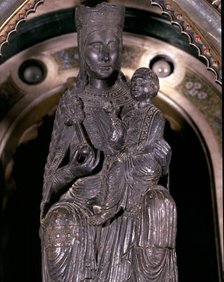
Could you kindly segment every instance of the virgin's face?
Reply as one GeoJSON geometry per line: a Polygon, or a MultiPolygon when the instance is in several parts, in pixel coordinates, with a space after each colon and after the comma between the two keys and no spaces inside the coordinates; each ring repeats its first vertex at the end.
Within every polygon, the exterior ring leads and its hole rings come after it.
{"type": "Polygon", "coordinates": [[[84,59],[86,64],[87,70],[88,75],[93,78],[100,79],[106,79],[110,77],[118,67],[119,63],[120,43],[118,39],[112,31],[108,30],[103,30],[101,31],[96,31],[89,35],[86,42],[84,49],[84,59]]]}

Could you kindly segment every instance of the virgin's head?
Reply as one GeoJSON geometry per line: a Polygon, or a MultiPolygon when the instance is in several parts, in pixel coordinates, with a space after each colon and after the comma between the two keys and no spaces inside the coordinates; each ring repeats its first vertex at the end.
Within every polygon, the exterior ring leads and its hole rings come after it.
{"type": "Polygon", "coordinates": [[[122,34],[124,19],[124,7],[112,5],[107,3],[102,3],[94,7],[79,6],[76,10],[76,17],[75,15],[78,38],[78,43],[80,59],[80,73],[79,78],[82,79],[86,78],[107,79],[114,75],[120,71],[122,43],[122,34]]]}

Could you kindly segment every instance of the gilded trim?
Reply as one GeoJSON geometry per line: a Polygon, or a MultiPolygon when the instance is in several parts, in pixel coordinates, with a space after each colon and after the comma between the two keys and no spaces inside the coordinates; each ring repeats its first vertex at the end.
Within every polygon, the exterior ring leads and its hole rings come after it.
{"type": "Polygon", "coordinates": [[[27,19],[28,14],[33,13],[35,12],[37,8],[40,4],[44,3],[44,0],[24,0],[22,4],[18,4],[18,7],[11,11],[10,10],[11,15],[2,23],[1,22],[0,31],[0,55],[1,57],[2,53],[1,51],[4,44],[8,43],[9,37],[13,32],[16,32],[19,24],[27,19]]]}
{"type": "Polygon", "coordinates": [[[165,14],[169,16],[171,24],[178,26],[180,29],[182,34],[186,35],[188,38],[189,44],[196,48],[199,56],[203,58],[206,63],[207,69],[212,71],[215,75],[215,80],[218,84],[222,85],[222,81],[221,60],[221,19],[220,14],[215,8],[205,1],[201,0],[198,0],[195,5],[195,1],[182,0],[178,1],[172,0],[151,0],[151,4],[158,6],[162,10],[162,14],[165,14]]]}

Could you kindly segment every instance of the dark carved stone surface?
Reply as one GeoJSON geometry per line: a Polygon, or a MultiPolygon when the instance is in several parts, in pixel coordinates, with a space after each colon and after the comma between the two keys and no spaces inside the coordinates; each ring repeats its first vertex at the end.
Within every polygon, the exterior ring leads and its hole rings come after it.
{"type": "Polygon", "coordinates": [[[165,122],[162,114],[152,103],[152,99],[156,96],[159,89],[159,82],[157,77],[150,69],[144,68],[137,69],[129,83],[120,71],[122,44],[122,32],[125,8],[105,3],[101,3],[94,7],[80,6],[76,9],[76,21],[80,62],[80,70],[77,83],[63,95],[58,105],[47,162],[45,168],[43,194],[41,205],[41,226],[40,233],[42,245],[42,274],[43,282],[58,281],[70,282],[87,281],[103,282],[138,281],[177,281],[177,273],[175,248],[176,228],[176,209],[175,204],[167,188],[158,184],[160,177],[167,174],[171,156],[171,149],[163,137],[165,122]]]}

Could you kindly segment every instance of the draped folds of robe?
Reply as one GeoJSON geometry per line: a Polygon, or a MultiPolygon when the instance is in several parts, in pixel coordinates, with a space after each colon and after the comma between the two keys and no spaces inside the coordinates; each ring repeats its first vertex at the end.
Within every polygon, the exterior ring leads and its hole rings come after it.
{"type": "MultiPolygon", "coordinates": [[[[139,165],[139,170],[134,171],[131,182],[129,177],[122,179],[113,179],[114,183],[122,186],[122,192],[123,210],[111,220],[100,226],[92,226],[88,224],[88,217],[94,214],[92,206],[88,204],[88,199],[94,198],[101,190],[107,169],[106,164],[110,163],[110,156],[106,155],[102,169],[94,175],[78,179],[71,186],[60,198],[57,202],[53,204],[45,212],[45,205],[50,201],[51,181],[55,172],[64,158],[69,147],[78,145],[77,137],[72,126],[66,126],[62,121],[66,119],[63,109],[72,104],[72,96],[78,94],[73,90],[67,92],[61,99],[57,110],[47,164],[45,170],[43,196],[41,207],[41,228],[40,232],[42,245],[42,282],[79,282],[83,281],[106,282],[121,282],[125,281],[136,282],[156,281],[160,282],[177,281],[176,257],[175,250],[176,224],[176,209],[175,204],[167,189],[153,183],[153,177],[157,178],[157,172],[152,170],[149,175],[145,175],[143,168],[139,165]],[[145,187],[141,192],[138,187],[145,187]]],[[[116,95],[109,96],[107,100],[112,100],[120,106],[126,107],[132,103],[126,84],[120,82],[116,95]]],[[[101,124],[96,129],[98,133],[97,138],[100,138],[101,130],[103,135],[108,134],[103,120],[99,121],[103,115],[100,109],[86,113],[92,124],[101,124]]],[[[135,167],[142,157],[144,162],[150,162],[148,156],[132,157],[125,164],[125,169],[135,167]]],[[[95,140],[90,131],[90,139],[93,145],[97,147],[100,141],[106,148],[106,144],[101,140],[95,140]]],[[[85,107],[85,96],[83,100],[85,107]]]]}

